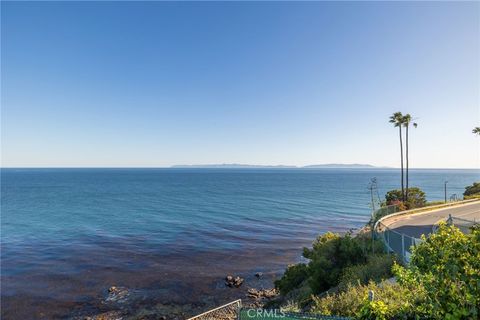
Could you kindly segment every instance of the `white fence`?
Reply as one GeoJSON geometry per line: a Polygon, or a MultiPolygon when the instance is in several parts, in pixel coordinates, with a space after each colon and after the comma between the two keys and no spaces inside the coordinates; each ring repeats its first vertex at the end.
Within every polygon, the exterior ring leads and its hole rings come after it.
{"type": "Polygon", "coordinates": [[[240,310],[242,306],[242,301],[240,299],[229,303],[195,316],[186,320],[230,320],[237,319],[240,310]]]}

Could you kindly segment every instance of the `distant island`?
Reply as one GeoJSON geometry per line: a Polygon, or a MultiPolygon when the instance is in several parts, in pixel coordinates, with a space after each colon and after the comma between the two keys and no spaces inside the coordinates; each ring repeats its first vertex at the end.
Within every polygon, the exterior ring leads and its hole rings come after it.
{"type": "Polygon", "coordinates": [[[236,169],[240,169],[247,168],[251,169],[260,168],[286,169],[290,169],[301,168],[306,169],[329,168],[343,168],[347,169],[360,168],[389,168],[387,167],[381,167],[375,166],[368,164],[322,164],[302,166],[276,165],[260,165],[238,164],[207,164],[203,165],[175,165],[170,168],[213,168],[236,169]]]}
{"type": "Polygon", "coordinates": [[[388,168],[386,167],[380,167],[368,164],[319,164],[315,165],[310,165],[304,166],[301,168],[388,168]]]}

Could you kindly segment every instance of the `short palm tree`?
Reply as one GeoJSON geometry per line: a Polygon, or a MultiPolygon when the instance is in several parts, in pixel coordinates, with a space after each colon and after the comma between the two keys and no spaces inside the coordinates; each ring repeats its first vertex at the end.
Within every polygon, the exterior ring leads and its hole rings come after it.
{"type": "Polygon", "coordinates": [[[473,133],[480,136],[480,127],[476,127],[472,130],[472,134],[473,133]]]}
{"type": "MultiPolygon", "coordinates": [[[[405,200],[408,201],[409,181],[409,134],[408,136],[409,128],[410,124],[412,120],[412,118],[410,114],[405,114],[407,115],[403,116],[402,122],[404,127],[405,127],[406,133],[406,137],[405,142],[406,148],[405,153],[406,151],[406,179],[405,196],[405,200]]],[[[413,122],[412,124],[414,128],[417,128],[417,123],[413,122]]]]}
{"type": "Polygon", "coordinates": [[[402,200],[405,201],[404,183],[404,179],[403,158],[403,151],[402,130],[402,125],[404,120],[403,116],[401,112],[395,112],[390,118],[389,122],[395,125],[393,126],[399,128],[400,145],[401,161],[401,182],[402,200]]]}

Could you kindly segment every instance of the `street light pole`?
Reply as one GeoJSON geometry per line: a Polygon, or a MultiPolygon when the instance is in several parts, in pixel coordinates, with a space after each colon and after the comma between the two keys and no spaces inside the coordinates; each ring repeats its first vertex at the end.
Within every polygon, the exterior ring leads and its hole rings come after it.
{"type": "Polygon", "coordinates": [[[444,184],[444,198],[446,204],[447,201],[447,185],[448,181],[445,181],[444,184]]]}

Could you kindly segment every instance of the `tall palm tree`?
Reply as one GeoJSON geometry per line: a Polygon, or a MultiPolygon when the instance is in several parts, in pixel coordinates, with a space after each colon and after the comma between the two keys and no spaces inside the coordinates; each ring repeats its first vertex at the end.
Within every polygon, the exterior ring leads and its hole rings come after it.
{"type": "Polygon", "coordinates": [[[403,116],[401,112],[395,112],[390,118],[389,122],[395,125],[393,126],[399,128],[400,145],[401,161],[401,182],[402,200],[405,201],[404,184],[404,179],[403,158],[403,149],[402,132],[403,116]]]}
{"type": "MultiPolygon", "coordinates": [[[[409,128],[410,124],[412,120],[412,118],[410,114],[405,114],[407,115],[403,116],[402,122],[406,132],[406,137],[405,142],[406,148],[405,153],[406,151],[406,181],[405,196],[405,200],[408,201],[409,183],[409,134],[408,136],[409,128]]],[[[417,123],[412,123],[414,128],[417,128],[417,123]]]]}
{"type": "Polygon", "coordinates": [[[480,127],[476,127],[472,130],[472,134],[473,133],[480,136],[480,127]]]}

